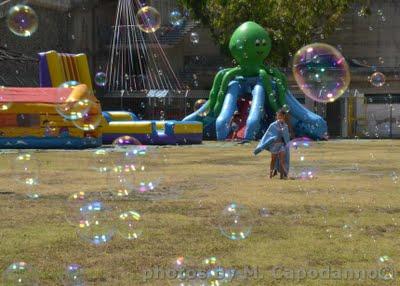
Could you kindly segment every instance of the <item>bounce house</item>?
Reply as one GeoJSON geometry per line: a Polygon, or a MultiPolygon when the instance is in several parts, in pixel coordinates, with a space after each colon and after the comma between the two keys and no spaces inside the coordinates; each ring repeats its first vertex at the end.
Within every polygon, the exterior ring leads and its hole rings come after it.
{"type": "MultiPolygon", "coordinates": [[[[135,114],[129,112],[119,111],[103,112],[103,118],[101,126],[101,130],[104,144],[111,144],[117,137],[129,135],[135,138],[143,144],[155,144],[159,145],[170,144],[201,144],[203,136],[203,130],[201,122],[157,121],[140,121],[135,114]]],[[[40,83],[41,87],[57,87],[64,82],[74,80],[87,85],[90,90],[92,89],[92,83],[87,58],[85,54],[61,54],[54,51],[44,52],[39,54],[40,62],[40,83]]]]}
{"type": "Polygon", "coordinates": [[[94,97],[88,98],[87,85],[80,85],[74,88],[65,88],[61,89],[53,88],[0,88],[0,105],[2,110],[0,113],[0,148],[62,148],[69,149],[90,148],[100,146],[102,142],[101,128],[85,131],[77,126],[71,121],[65,120],[56,110],[57,105],[62,104],[59,98],[66,97],[71,104],[84,99],[89,99],[97,104],[88,111],[92,116],[98,116],[101,111],[100,105],[94,97]]]}
{"type": "Polygon", "coordinates": [[[238,65],[232,68],[223,69],[216,75],[209,99],[203,106],[194,113],[186,117],[183,121],[201,121],[204,125],[204,135],[211,139],[215,138],[219,140],[234,139],[254,140],[262,137],[268,127],[274,119],[276,110],[283,108],[289,111],[291,125],[297,137],[306,136],[315,140],[327,138],[327,124],[320,116],[309,111],[298,102],[288,89],[285,76],[277,69],[272,68],[264,63],[271,49],[271,41],[267,31],[257,23],[251,22],[246,22],[236,29],[231,38],[229,48],[238,65]],[[235,122],[237,131],[232,129],[232,121],[239,117],[239,122],[235,122]]]}
{"type": "Polygon", "coordinates": [[[91,148],[112,143],[117,137],[129,135],[135,138],[143,144],[201,144],[203,136],[202,122],[156,121],[141,121],[133,113],[121,111],[107,112],[101,112],[101,108],[99,101],[94,97],[92,82],[86,54],[67,54],[50,51],[39,54],[40,88],[0,88],[0,148],[64,148],[68,149],[91,148]],[[88,112],[92,116],[101,113],[100,125],[92,130],[87,130],[77,127],[73,122],[62,117],[56,110],[57,105],[63,104],[60,97],[72,104],[84,99],[89,99],[97,105],[88,112]],[[68,88],[58,88],[62,84],[71,81],[80,82],[79,86],[68,88]]]}

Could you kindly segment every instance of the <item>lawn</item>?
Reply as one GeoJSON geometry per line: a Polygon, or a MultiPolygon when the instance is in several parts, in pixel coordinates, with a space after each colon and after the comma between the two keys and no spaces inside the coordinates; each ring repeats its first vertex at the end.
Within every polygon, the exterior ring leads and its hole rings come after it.
{"type": "MultiPolygon", "coordinates": [[[[40,161],[40,184],[37,190],[41,197],[31,200],[14,178],[12,165],[17,153],[9,151],[0,155],[0,267],[3,271],[12,261],[25,261],[36,269],[41,285],[61,285],[60,278],[68,264],[77,263],[84,267],[87,285],[200,285],[186,282],[182,284],[168,277],[151,278],[149,272],[155,269],[174,269],[178,257],[184,257],[193,268],[204,269],[202,262],[205,258],[216,257],[218,265],[238,272],[230,285],[354,285],[397,285],[399,280],[397,273],[400,244],[400,190],[400,141],[384,140],[350,140],[315,143],[307,151],[306,161],[299,162],[295,153],[292,162],[294,169],[307,165],[315,169],[315,177],[310,180],[281,180],[268,178],[269,154],[265,152],[256,157],[251,154],[256,144],[239,145],[231,143],[207,143],[201,146],[163,147],[157,148],[158,160],[163,166],[155,173],[163,178],[153,195],[146,197],[136,195],[128,199],[116,199],[110,195],[109,181],[93,171],[93,151],[41,151],[33,153],[40,161]],[[65,218],[66,202],[69,195],[81,191],[88,192],[114,208],[114,212],[135,210],[141,213],[143,234],[137,240],[129,241],[117,236],[105,245],[95,246],[81,239],[65,218]],[[253,215],[251,234],[244,240],[232,241],[222,235],[218,226],[223,208],[232,202],[246,206],[253,215]],[[270,216],[259,215],[260,208],[267,208],[270,216]],[[382,263],[378,258],[388,256],[392,260],[382,263]]],[[[112,152],[110,161],[117,161],[121,154],[112,152]]]]}

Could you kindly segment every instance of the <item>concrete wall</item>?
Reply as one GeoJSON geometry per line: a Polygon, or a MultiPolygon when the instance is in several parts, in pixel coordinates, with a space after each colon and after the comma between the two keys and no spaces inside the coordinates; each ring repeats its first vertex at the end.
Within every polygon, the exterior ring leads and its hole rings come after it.
{"type": "Polygon", "coordinates": [[[358,12],[361,6],[355,6],[353,10],[349,12],[345,18],[343,23],[331,37],[327,41],[336,46],[341,46],[342,52],[347,58],[354,58],[372,65],[394,67],[400,65],[400,56],[399,52],[400,42],[399,34],[400,28],[400,2],[397,0],[380,0],[371,2],[372,15],[368,17],[358,16],[358,12]],[[378,11],[379,9],[383,13],[384,21],[378,11]],[[383,58],[383,64],[378,58],[383,58]]]}

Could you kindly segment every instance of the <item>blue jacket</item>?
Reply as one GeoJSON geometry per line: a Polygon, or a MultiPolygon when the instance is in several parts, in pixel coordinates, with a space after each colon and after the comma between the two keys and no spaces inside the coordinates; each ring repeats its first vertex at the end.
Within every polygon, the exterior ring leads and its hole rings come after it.
{"type": "MultiPolygon", "coordinates": [[[[279,122],[276,121],[271,124],[262,138],[254,151],[254,155],[258,154],[264,150],[269,150],[276,142],[283,141],[286,147],[286,152],[285,164],[288,171],[289,171],[290,155],[290,150],[289,146],[290,138],[288,125],[284,123],[283,129],[279,122]]],[[[279,163],[277,162],[277,163],[279,167],[279,163]]]]}

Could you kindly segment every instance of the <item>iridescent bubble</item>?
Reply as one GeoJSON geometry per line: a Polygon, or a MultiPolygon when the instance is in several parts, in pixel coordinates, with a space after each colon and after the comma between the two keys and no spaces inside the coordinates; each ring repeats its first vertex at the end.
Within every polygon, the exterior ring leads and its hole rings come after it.
{"type": "Polygon", "coordinates": [[[77,231],[78,236],[85,241],[95,245],[100,245],[104,244],[108,242],[114,237],[115,231],[114,223],[113,222],[112,209],[103,203],[99,201],[92,201],[85,205],[81,208],[81,212],[83,216],[79,224],[79,227],[77,231]]]}
{"type": "Polygon", "coordinates": [[[131,184],[131,188],[136,194],[145,195],[151,195],[157,189],[164,178],[163,169],[165,165],[165,157],[155,147],[145,146],[139,146],[125,152],[121,162],[123,166],[130,166],[130,170],[134,171],[126,174],[128,175],[127,180],[131,184]]]}
{"type": "Polygon", "coordinates": [[[195,45],[197,45],[199,43],[200,37],[198,33],[196,32],[192,32],[190,35],[190,42],[195,45]]]}
{"type": "Polygon", "coordinates": [[[200,109],[200,108],[208,101],[204,99],[200,99],[196,101],[194,105],[194,110],[196,111],[200,109]]]}
{"type": "Polygon", "coordinates": [[[13,103],[8,100],[6,100],[5,94],[6,96],[6,91],[4,86],[0,86],[0,112],[6,111],[10,109],[13,103]]]}
{"type": "Polygon", "coordinates": [[[97,74],[96,72],[95,78],[95,82],[97,86],[102,87],[106,86],[107,82],[107,78],[106,73],[102,72],[98,72],[97,74]]]}
{"type": "Polygon", "coordinates": [[[37,185],[39,181],[39,163],[33,155],[29,153],[19,153],[16,158],[14,162],[14,169],[13,171],[16,181],[26,186],[32,186],[32,187],[37,185]]]}
{"type": "Polygon", "coordinates": [[[119,235],[128,240],[133,240],[137,239],[142,235],[143,231],[143,223],[142,216],[137,212],[133,210],[125,212],[124,212],[119,215],[117,225],[117,230],[119,234],[119,235]]]}
{"type": "Polygon", "coordinates": [[[33,268],[25,262],[15,262],[10,265],[6,269],[3,274],[2,281],[2,285],[9,286],[18,286],[16,285],[25,286],[37,286],[39,282],[37,275],[33,268]]]}
{"type": "Polygon", "coordinates": [[[300,138],[296,138],[289,142],[289,150],[291,158],[290,161],[290,166],[289,175],[294,178],[306,180],[307,179],[311,179],[315,178],[316,170],[316,166],[314,166],[310,158],[311,156],[312,148],[313,144],[312,140],[306,137],[302,137],[300,138]]]}
{"type": "Polygon", "coordinates": [[[213,256],[203,260],[202,265],[202,269],[206,275],[206,280],[204,279],[203,284],[200,285],[218,285],[229,284],[235,276],[236,275],[236,271],[234,269],[230,269],[222,266],[219,260],[214,256],[213,256]]]}
{"type": "Polygon", "coordinates": [[[30,7],[26,5],[15,5],[9,9],[7,17],[7,25],[11,32],[18,36],[25,37],[29,37],[38,30],[38,17],[35,11],[30,7]]]}
{"type": "Polygon", "coordinates": [[[184,21],[184,19],[180,11],[176,9],[175,9],[170,13],[169,17],[169,21],[174,27],[178,27],[182,25],[184,21]]]}
{"type": "Polygon", "coordinates": [[[378,258],[379,269],[380,271],[380,278],[387,281],[388,280],[392,280],[394,279],[396,274],[395,269],[395,264],[392,258],[387,255],[383,255],[378,258]]]}
{"type": "Polygon", "coordinates": [[[313,43],[302,48],[295,54],[293,62],[293,73],[297,83],[300,88],[305,94],[309,98],[316,101],[325,103],[332,102],[342,96],[347,89],[350,83],[350,71],[347,63],[345,59],[337,49],[329,45],[321,43],[313,43]]]}
{"type": "Polygon", "coordinates": [[[130,194],[132,190],[132,182],[128,180],[129,176],[129,172],[133,172],[132,171],[129,167],[130,166],[124,166],[118,165],[120,166],[114,166],[110,175],[108,178],[108,184],[110,188],[111,193],[114,199],[127,199],[130,194]]]}
{"type": "Polygon", "coordinates": [[[99,104],[87,99],[83,99],[78,101],[72,106],[71,119],[76,127],[84,131],[92,131],[96,130],[99,126],[101,122],[102,118],[102,114],[100,104],[99,104]]]}
{"type": "Polygon", "coordinates": [[[131,146],[138,146],[142,145],[140,141],[135,138],[131,136],[121,136],[114,140],[112,144],[114,148],[125,148],[131,146]]]}
{"type": "Polygon", "coordinates": [[[27,194],[27,197],[32,200],[35,200],[40,198],[40,194],[35,192],[31,192],[27,194]]]}
{"type": "Polygon", "coordinates": [[[386,80],[386,78],[384,74],[380,72],[374,72],[370,77],[370,82],[373,86],[377,87],[381,87],[385,84],[386,80]]]}
{"type": "Polygon", "coordinates": [[[259,213],[261,217],[270,217],[271,215],[271,213],[268,208],[262,207],[264,208],[259,209],[259,213]]]}
{"type": "Polygon", "coordinates": [[[194,259],[182,256],[176,258],[174,262],[173,267],[177,274],[177,280],[179,281],[177,285],[184,286],[198,286],[205,285],[206,280],[206,276],[201,274],[202,269],[199,268],[199,263],[194,259]]]}
{"type": "MultiPolygon", "coordinates": [[[[57,89],[57,96],[58,102],[56,105],[56,110],[59,115],[68,120],[76,120],[78,115],[82,115],[88,111],[80,109],[81,105],[76,104],[76,100],[70,97],[70,96],[74,89],[78,87],[80,83],[76,81],[69,81],[60,85],[57,89]]],[[[87,108],[90,108],[90,106],[86,105],[87,108]]]]}
{"type": "Polygon", "coordinates": [[[100,173],[106,173],[109,169],[111,164],[110,159],[109,153],[107,150],[103,149],[98,149],[100,150],[95,150],[93,153],[93,167],[91,164],[91,168],[100,173]]]}
{"type": "Polygon", "coordinates": [[[83,219],[84,213],[83,215],[84,206],[86,206],[90,201],[93,197],[92,195],[81,191],[82,192],[77,192],[70,195],[67,199],[65,208],[65,212],[66,218],[69,223],[74,226],[78,226],[80,221],[83,219]]]}
{"type": "Polygon", "coordinates": [[[342,228],[344,238],[348,239],[352,239],[353,238],[354,226],[351,224],[349,223],[347,223],[343,225],[342,228]]]}
{"type": "Polygon", "coordinates": [[[64,286],[84,286],[85,284],[84,271],[82,267],[80,265],[76,264],[69,264],[66,269],[63,277],[62,282],[64,286]]]}
{"type": "Polygon", "coordinates": [[[157,31],[160,28],[161,24],[161,16],[159,12],[154,8],[150,6],[143,6],[138,12],[136,16],[138,20],[138,26],[140,30],[146,33],[153,33],[157,31]]]}
{"type": "Polygon", "coordinates": [[[232,240],[242,240],[247,238],[251,233],[254,218],[250,210],[246,207],[235,203],[232,203],[226,206],[222,212],[218,222],[221,233],[226,237],[232,240]]]}

